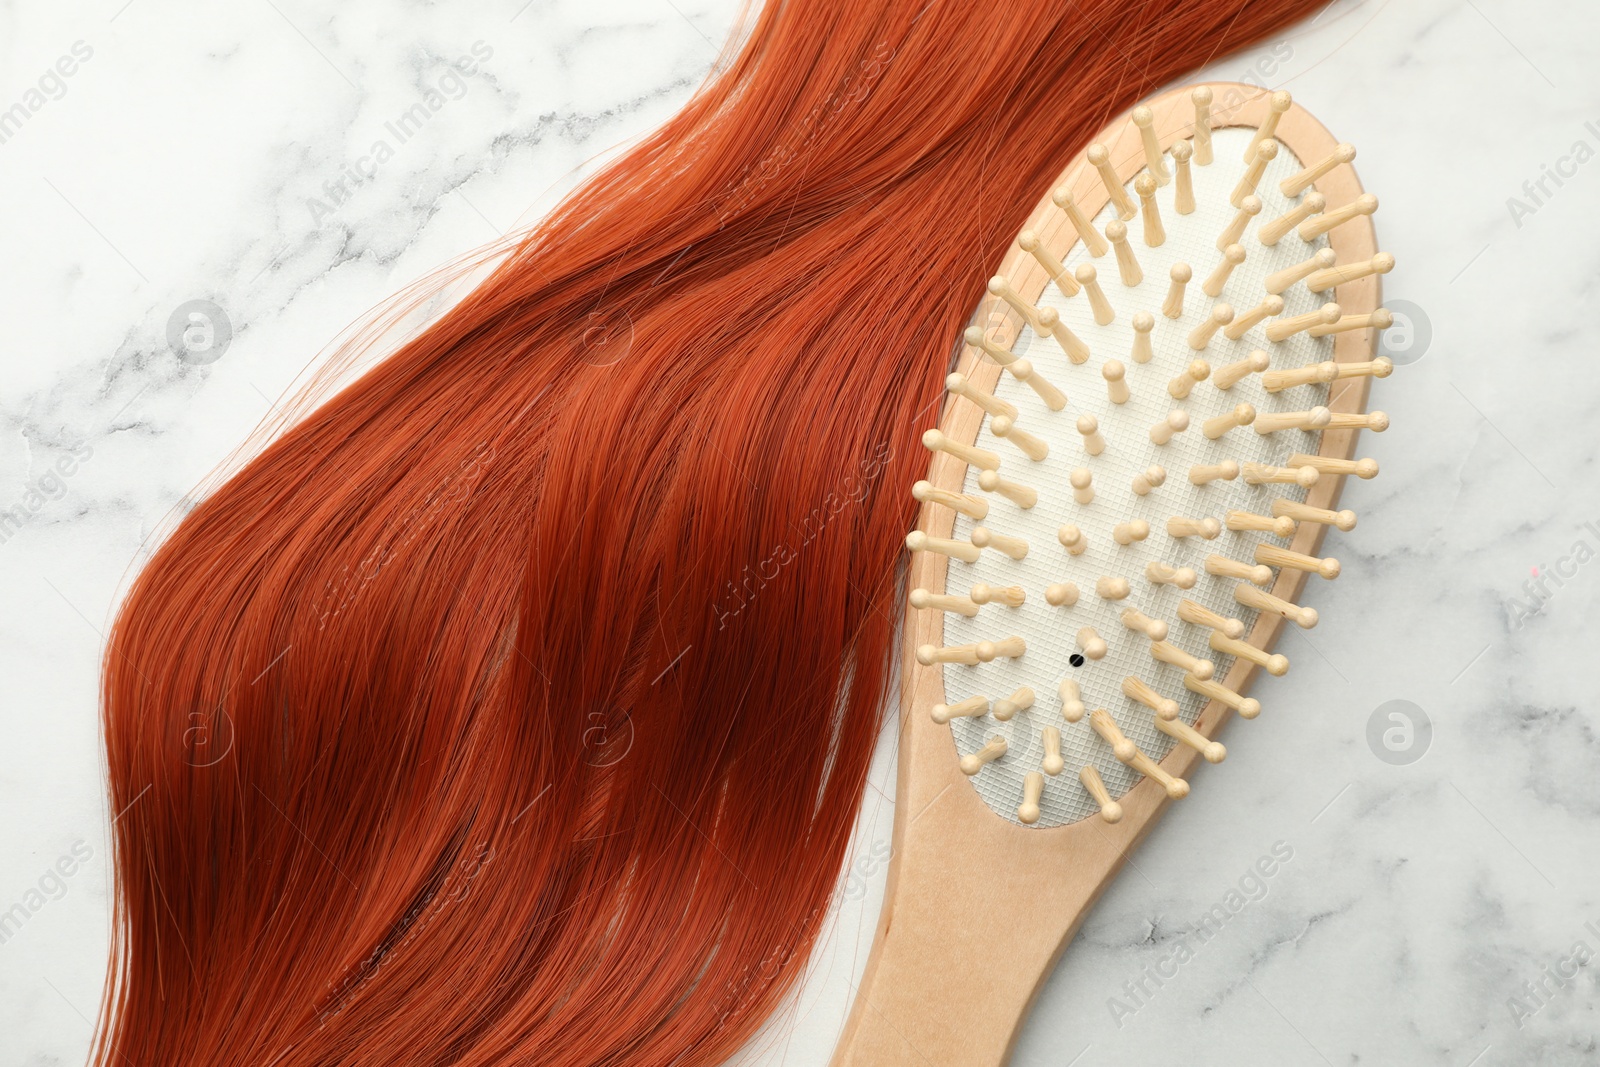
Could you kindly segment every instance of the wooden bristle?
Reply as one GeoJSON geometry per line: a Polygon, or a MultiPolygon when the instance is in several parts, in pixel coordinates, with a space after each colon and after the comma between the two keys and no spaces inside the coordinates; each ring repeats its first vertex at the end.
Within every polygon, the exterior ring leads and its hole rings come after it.
{"type": "Polygon", "coordinates": [[[1156,182],[1164,187],[1172,179],[1166,167],[1164,154],[1154,129],[1154,117],[1151,109],[1145,106],[1140,106],[1133,109],[1131,117],[1139,132],[1147,170],[1156,182]]]}
{"type": "Polygon", "coordinates": [[[1032,707],[1035,701],[1035,693],[1030,687],[1019,687],[1009,697],[993,702],[991,714],[999,721],[1009,721],[1019,712],[1032,707]]]}
{"type": "MultiPolygon", "coordinates": [[[[1271,363],[1267,352],[1258,349],[1253,351],[1245,358],[1217,368],[1211,376],[1212,384],[1219,390],[1226,391],[1251,374],[1265,372],[1271,363]]],[[[1236,319],[1234,324],[1230,324],[1227,332],[1231,335],[1234,327],[1240,320],[1236,319]]],[[[1281,311],[1281,299],[1269,296],[1268,300],[1278,300],[1278,306],[1281,311]]]]}
{"type": "Polygon", "coordinates": [[[1013,608],[1022,606],[1026,601],[1026,589],[1021,586],[992,586],[985,583],[973,584],[969,592],[969,598],[978,605],[999,604],[1013,608]]]}
{"type": "Polygon", "coordinates": [[[981,717],[989,712],[991,702],[984,696],[974,696],[952,705],[936,704],[930,709],[932,720],[936,723],[943,725],[958,717],[981,717]]]}
{"type": "Polygon", "coordinates": [[[1348,144],[1340,143],[1328,156],[1317,162],[1306,167],[1296,174],[1280,182],[1280,190],[1285,197],[1296,197],[1317,180],[1338,166],[1353,160],[1357,154],[1355,148],[1348,144]]]}
{"type": "Polygon", "coordinates": [[[1300,203],[1282,215],[1262,225],[1258,232],[1258,238],[1263,245],[1274,246],[1285,236],[1307,218],[1322,211],[1325,207],[1325,198],[1319,193],[1311,192],[1300,203]]]}
{"type": "Polygon", "coordinates": [[[1175,177],[1175,209],[1178,214],[1185,215],[1193,213],[1196,207],[1190,161],[1193,155],[1192,144],[1186,140],[1175,143],[1170,151],[1174,161],[1175,177]]]}
{"type": "Polygon", "coordinates": [[[1119,217],[1124,221],[1131,220],[1136,213],[1136,209],[1123,184],[1110,161],[1109,151],[1104,144],[1093,143],[1085,150],[1085,158],[1097,171],[1112,203],[1116,206],[1119,217]]]}
{"type": "Polygon", "coordinates": [[[1040,321],[1050,335],[1057,343],[1073,364],[1081,365],[1089,359],[1090,351],[1089,346],[1070,329],[1062,320],[1058,311],[1054,308],[1044,308],[1040,314],[1040,321]]]}
{"type": "Polygon", "coordinates": [[[1196,657],[1168,641],[1156,641],[1151,643],[1150,650],[1152,657],[1158,661],[1176,666],[1202,679],[1212,678],[1215,669],[1212,661],[1196,657]]]}
{"type": "Polygon", "coordinates": [[[1115,824],[1121,820],[1123,813],[1121,805],[1112,799],[1098,771],[1093,764],[1085,764],[1080,770],[1080,782],[1099,807],[1102,820],[1109,824],[1115,824]]]}
{"type": "Polygon", "coordinates": [[[1004,416],[1015,419],[1019,410],[1009,402],[975,389],[965,375],[953,373],[946,378],[947,391],[952,395],[965,398],[993,416],[1004,416]]]}
{"type": "Polygon", "coordinates": [[[1029,486],[1003,478],[995,470],[985,470],[978,478],[979,487],[984,491],[998,494],[1025,509],[1029,509],[1035,506],[1038,500],[1038,491],[1029,486]]]}
{"type": "Polygon", "coordinates": [[[1098,281],[1098,272],[1092,264],[1085,263],[1078,267],[1075,273],[1075,277],[1082,287],[1085,295],[1089,302],[1095,322],[1102,326],[1110,324],[1115,319],[1115,312],[1098,281]]]}
{"type": "Polygon", "coordinates": [[[930,552],[969,562],[975,562],[981,553],[980,549],[968,542],[931,536],[921,531],[915,531],[907,535],[905,543],[908,549],[914,552],[930,552]]]}
{"type": "Polygon", "coordinates": [[[1288,112],[1292,106],[1292,95],[1286,90],[1278,90],[1273,93],[1269,103],[1267,112],[1258,126],[1242,157],[1243,162],[1249,163],[1267,140],[1274,137],[1282,115],[1288,112]]]}
{"type": "Polygon", "coordinates": [[[1122,284],[1127,287],[1136,287],[1143,281],[1143,274],[1128,240],[1126,224],[1118,220],[1112,220],[1106,224],[1106,236],[1112,244],[1122,284]]]}
{"type": "Polygon", "coordinates": [[[1078,206],[1074,197],[1064,187],[1056,190],[1052,198],[1054,202],[1064,213],[1090,255],[1097,258],[1104,255],[1109,249],[1109,245],[1078,206]]]}
{"type": "Polygon", "coordinates": [[[1023,539],[994,532],[983,526],[975,526],[969,536],[973,545],[981,549],[992,548],[1013,559],[1020,560],[1028,556],[1029,544],[1023,539]]]}
{"type": "MultiPolygon", "coordinates": [[[[1210,374],[1210,364],[1201,358],[1191,361],[1184,372],[1170,380],[1166,391],[1175,399],[1186,399],[1196,384],[1207,379],[1210,374]]],[[[1228,305],[1219,305],[1226,312],[1228,305]]],[[[1191,339],[1191,349],[1194,344],[1191,339]]]]}
{"type": "Polygon", "coordinates": [[[1355,528],[1358,520],[1355,512],[1348,510],[1335,511],[1311,506],[1303,503],[1279,498],[1272,503],[1272,514],[1297,522],[1309,522],[1334,526],[1339,530],[1347,532],[1355,528]]]}
{"type": "Polygon", "coordinates": [[[1281,615],[1304,629],[1314,628],[1318,621],[1318,614],[1314,608],[1300,606],[1284,600],[1251,585],[1242,584],[1234,586],[1234,598],[1244,606],[1281,615]]]}
{"type": "Polygon", "coordinates": [[[1288,658],[1280,654],[1267,653],[1243,641],[1214,630],[1210,635],[1208,642],[1211,649],[1219,653],[1244,659],[1261,667],[1274,676],[1282,676],[1289,670],[1288,658]]]}
{"type": "Polygon", "coordinates": [[[1072,297],[1080,291],[1075,279],[1060,260],[1049,250],[1033,230],[1023,230],[1018,237],[1018,245],[1032,256],[1044,269],[1064,297],[1072,297]]]}
{"type": "Polygon", "coordinates": [[[1226,757],[1226,749],[1221,743],[1209,740],[1204,735],[1178,719],[1166,719],[1158,718],[1155,725],[1158,729],[1198,752],[1206,761],[1214,764],[1222,762],[1226,757]]]}
{"type": "Polygon", "coordinates": [[[1123,610],[1120,615],[1121,620],[1126,627],[1142,634],[1153,641],[1164,640],[1169,632],[1169,625],[1164,621],[1151,619],[1143,613],[1132,607],[1123,610]]]}
{"type": "Polygon", "coordinates": [[[1168,444],[1175,434],[1183,432],[1189,427],[1190,421],[1187,412],[1180,409],[1175,409],[1163,420],[1151,428],[1149,436],[1152,443],[1161,446],[1168,444]]]}
{"type": "Polygon", "coordinates": [[[1228,246],[1224,251],[1218,265],[1202,284],[1202,290],[1206,295],[1214,298],[1221,295],[1234,269],[1245,261],[1246,255],[1244,247],[1236,243],[1228,246]]]}
{"type": "Polygon", "coordinates": [[[979,606],[966,597],[944,594],[936,594],[926,589],[919,588],[911,591],[909,599],[912,607],[922,610],[933,610],[956,613],[968,617],[975,617],[979,612],[979,606]]]}
{"type": "Polygon", "coordinates": [[[1301,223],[1296,230],[1303,240],[1310,241],[1353,219],[1373,214],[1378,209],[1378,198],[1371,194],[1363,194],[1354,201],[1333,210],[1328,210],[1301,223]]]}
{"type": "Polygon", "coordinates": [[[1012,352],[1002,347],[990,339],[981,328],[974,326],[968,328],[963,335],[964,340],[967,345],[980,349],[1002,366],[1010,366],[1017,358],[1012,352]]]}
{"type": "Polygon", "coordinates": [[[937,429],[930,429],[923,434],[922,441],[925,447],[934,452],[944,452],[970,465],[985,469],[994,470],[1000,466],[1000,457],[992,452],[952,440],[937,429]]]}
{"type": "Polygon", "coordinates": [[[1202,351],[1206,349],[1217,330],[1231,322],[1234,315],[1233,309],[1227,303],[1220,303],[1214,306],[1210,314],[1190,332],[1187,339],[1189,347],[1196,351],[1202,351]]]}
{"type": "Polygon", "coordinates": [[[1395,259],[1390,253],[1378,252],[1369,259],[1346,265],[1335,264],[1331,267],[1316,271],[1306,278],[1306,288],[1315,293],[1320,293],[1338,285],[1375,275],[1388,274],[1395,266],[1395,259]]]}
{"type": "Polygon", "coordinates": [[[952,509],[959,513],[977,520],[985,518],[988,512],[988,503],[981,499],[963,494],[951,492],[934,487],[929,481],[921,480],[913,485],[912,496],[920,502],[938,504],[952,509]]]}
{"type": "Polygon", "coordinates": [[[1336,321],[1330,324],[1323,323],[1312,326],[1308,332],[1310,337],[1319,337],[1361,329],[1369,329],[1385,330],[1394,324],[1394,316],[1388,309],[1380,308],[1368,313],[1353,315],[1343,315],[1336,321]]]}
{"type": "Polygon", "coordinates": [[[1209,87],[1202,86],[1192,91],[1191,98],[1194,105],[1193,139],[1194,149],[1194,162],[1198,165],[1205,166],[1211,164],[1213,160],[1210,108],[1212,100],[1212,93],[1209,87]]]}
{"type": "Polygon", "coordinates": [[[1175,720],[1180,712],[1178,702],[1162,696],[1145,682],[1133,676],[1127,676],[1122,683],[1122,692],[1132,700],[1149,708],[1162,720],[1175,720]]]}
{"type": "Polygon", "coordinates": [[[1029,385],[1051,411],[1059,411],[1066,407],[1067,401],[1066,395],[1035,370],[1033,363],[1029,360],[1019,359],[1012,363],[1007,369],[1013,376],[1029,385]]]}
{"type": "Polygon", "coordinates": [[[1183,312],[1185,288],[1192,277],[1192,268],[1186,263],[1180,262],[1173,265],[1169,272],[1170,284],[1162,309],[1163,315],[1170,319],[1180,318],[1183,312]]]}
{"type": "Polygon", "coordinates": [[[1377,476],[1379,469],[1377,461],[1369,458],[1357,460],[1340,459],[1311,454],[1296,453],[1290,456],[1285,462],[1291,466],[1298,467],[1310,467],[1322,473],[1334,475],[1352,475],[1364,479],[1370,479],[1377,476]]]}
{"type": "Polygon", "coordinates": [[[985,765],[1004,756],[1008,749],[1007,742],[1003,736],[995,735],[980,749],[976,752],[962,757],[959,764],[963,773],[969,776],[977,775],[985,765]]]}
{"type": "Polygon", "coordinates": [[[1221,534],[1222,525],[1214,518],[1195,519],[1175,516],[1168,519],[1167,530],[1169,536],[1178,539],[1195,536],[1208,540],[1214,539],[1221,534]]]}
{"type": "Polygon", "coordinates": [[[1206,439],[1218,440],[1235,428],[1252,425],[1257,416],[1256,409],[1248,403],[1239,403],[1233,410],[1206,420],[1201,428],[1206,439]]]}
{"type": "MultiPolygon", "coordinates": [[[[1165,243],[1166,233],[1155,197],[1156,184],[1146,173],[1135,180],[1135,188],[1140,200],[1144,244],[1148,247],[1158,247],[1165,243]]],[[[1187,175],[1186,167],[1183,174],[1187,175]]]]}
{"type": "Polygon", "coordinates": [[[1253,154],[1247,167],[1230,196],[1230,204],[1236,208],[1241,206],[1245,197],[1254,194],[1259,181],[1269,163],[1276,158],[1278,151],[1278,143],[1269,137],[1258,142],[1254,147],[1253,154]]]}
{"type": "Polygon", "coordinates": [[[1261,708],[1259,701],[1253,698],[1247,698],[1213,680],[1201,680],[1190,674],[1186,674],[1183,680],[1185,688],[1208,699],[1217,701],[1232,709],[1244,719],[1253,719],[1259,715],[1261,708]]]}
{"type": "Polygon", "coordinates": [[[1228,637],[1237,638],[1242,636],[1245,631],[1244,623],[1240,620],[1223,616],[1189,599],[1184,599],[1179,604],[1178,615],[1181,620],[1195,625],[1204,626],[1228,637]]]}
{"type": "Polygon", "coordinates": [[[1262,208],[1262,203],[1258,197],[1250,195],[1242,199],[1237,213],[1217,239],[1216,244],[1217,251],[1223,251],[1231,244],[1239,243],[1241,238],[1251,219],[1258,215],[1262,208]]]}
{"type": "Polygon", "coordinates": [[[1005,277],[997,275],[991,278],[987,284],[987,288],[991,295],[998,297],[1015,310],[1031,327],[1038,336],[1045,336],[1047,332],[1040,320],[1040,309],[1021,297],[1005,277]]]}

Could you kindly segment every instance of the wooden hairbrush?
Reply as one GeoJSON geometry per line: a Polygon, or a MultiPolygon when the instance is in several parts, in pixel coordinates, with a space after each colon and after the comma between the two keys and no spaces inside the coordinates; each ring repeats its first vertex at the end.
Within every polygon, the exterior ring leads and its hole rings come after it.
{"type": "Polygon", "coordinates": [[[1327,526],[1354,527],[1352,512],[1335,510],[1345,476],[1374,477],[1376,463],[1352,458],[1359,429],[1385,430],[1386,415],[1365,411],[1369,380],[1393,369],[1373,353],[1378,333],[1393,320],[1380,305],[1380,277],[1394,261],[1377,250],[1371,216],[1377,205],[1349,165],[1354,153],[1283,93],[1215,83],[1165,94],[1119,118],[1069,166],[1029,219],[969,327],[940,427],[924,437],[933,461],[913,493],[923,503],[912,549],[893,863],[874,949],[834,1063],[864,1067],[905,1064],[986,1067],[1005,1063],[1033,998],[1092,905],[1168,801],[1186,795],[1197,763],[1226,757],[1215,735],[1232,712],[1253,719],[1262,707],[1245,693],[1257,668],[1283,675],[1289,661],[1271,650],[1282,626],[1315,626],[1316,610],[1298,602],[1305,586],[1337,576],[1339,564],[1318,554],[1327,526]]]}

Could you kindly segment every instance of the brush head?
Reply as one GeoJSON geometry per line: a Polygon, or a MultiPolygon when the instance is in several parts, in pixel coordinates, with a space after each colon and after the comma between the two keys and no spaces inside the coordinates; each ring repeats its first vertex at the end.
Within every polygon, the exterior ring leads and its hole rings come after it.
{"type": "MultiPolygon", "coordinates": [[[[996,276],[974,322],[994,322],[1010,305],[1010,324],[1000,329],[973,327],[938,447],[957,437],[952,423],[984,389],[1002,405],[985,404],[977,432],[961,440],[999,466],[971,466],[947,488],[988,502],[983,520],[956,513],[950,528],[945,589],[974,589],[978,611],[938,608],[921,589],[912,602],[942,613],[943,645],[918,648],[918,659],[943,672],[944,708],[985,706],[987,712],[945,716],[960,767],[991,811],[1023,826],[1046,828],[1094,816],[1116,822],[1122,796],[1148,776],[1169,799],[1186,795],[1190,786],[1159,765],[1176,744],[1208,762],[1221,762],[1226,749],[1210,737],[1227,708],[1254,719],[1262,706],[1239,692],[1250,668],[1281,676],[1290,667],[1286,656],[1262,650],[1282,619],[1306,629],[1318,623],[1316,610],[1295,603],[1302,580],[1336,578],[1338,560],[1318,558],[1304,530],[1351,529],[1356,516],[1308,502],[1308,493],[1328,479],[1376,474],[1373,461],[1323,457],[1325,433],[1387,429],[1387,415],[1341,415],[1340,391],[1391,372],[1389,361],[1336,362],[1339,337],[1349,329],[1382,329],[1382,308],[1355,324],[1338,302],[1340,280],[1386,273],[1394,259],[1381,253],[1344,265],[1331,245],[1340,226],[1372,213],[1375,196],[1333,205],[1301,175],[1349,162],[1343,145],[1327,160],[1302,160],[1281,140],[1256,140],[1254,127],[1211,129],[1208,165],[1187,141],[1164,161],[1173,183],[1145,169],[1123,177],[1125,198],[1078,183],[1061,187],[1019,240],[1023,267],[1043,266],[1047,279],[996,276]],[[1087,241],[1073,217],[1104,205],[1089,221],[1110,243],[1087,241]],[[1025,649],[1015,657],[982,655],[1000,637],[1025,649]],[[1265,244],[1261,231],[1276,221],[1285,236],[1265,244]],[[1005,694],[1029,692],[1027,708],[1004,702],[1005,694]],[[1118,207],[1138,198],[1140,215],[1118,207]],[[1327,226],[1325,209],[1346,221],[1327,226]]],[[[944,529],[948,521],[926,502],[923,525],[944,529]]],[[[1103,176],[1112,161],[1092,148],[1085,157],[1103,176]]]]}

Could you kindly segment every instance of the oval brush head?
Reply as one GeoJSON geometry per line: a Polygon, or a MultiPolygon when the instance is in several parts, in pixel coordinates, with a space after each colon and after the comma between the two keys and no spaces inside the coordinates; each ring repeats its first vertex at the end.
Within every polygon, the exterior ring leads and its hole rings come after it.
{"type": "Polygon", "coordinates": [[[1169,801],[1205,784],[1194,768],[1227,757],[1216,732],[1229,715],[1273,714],[1246,694],[1253,672],[1291,669],[1273,645],[1282,627],[1317,624],[1300,594],[1340,573],[1320,547],[1326,528],[1351,529],[1357,518],[1336,503],[1345,476],[1373,477],[1377,464],[1353,457],[1358,429],[1384,430],[1388,419],[1365,408],[1369,382],[1392,368],[1372,353],[1387,315],[1378,305],[1379,278],[1394,262],[1377,250],[1367,197],[1349,164],[1354,155],[1287,95],[1216,83],[1161,95],[1110,124],[1042,197],[976,309],[939,426],[924,438],[934,457],[912,494],[922,505],[911,556],[893,861],[875,942],[835,1063],[839,1067],[956,1063],[996,1067],[1006,1062],[1030,1003],[1092,905],[1169,801]],[[968,975],[960,996],[947,996],[952,975],[968,975]]]}
{"type": "Polygon", "coordinates": [[[1227,753],[1211,736],[1228,710],[1253,719],[1262,707],[1241,693],[1256,666],[1281,676],[1290,662],[1269,649],[1281,623],[1315,627],[1317,611],[1296,602],[1303,583],[1337,578],[1339,561],[1319,554],[1323,530],[1353,528],[1356,516],[1333,508],[1342,476],[1372,477],[1376,463],[1346,459],[1355,429],[1385,430],[1382,412],[1362,413],[1366,381],[1392,370],[1386,359],[1335,360],[1340,337],[1358,333],[1363,344],[1391,321],[1364,283],[1365,309],[1340,306],[1341,289],[1391,269],[1394,260],[1353,239],[1357,260],[1336,250],[1342,228],[1369,228],[1375,196],[1338,197],[1355,182],[1329,179],[1355,155],[1346,144],[1319,158],[1301,159],[1272,135],[1291,101],[1275,93],[1259,127],[1210,128],[1204,89],[1183,136],[1163,151],[1149,108],[1136,109],[1119,158],[1095,144],[1019,237],[1014,276],[996,275],[971,327],[942,425],[923,441],[948,459],[912,489],[924,512],[908,548],[943,558],[943,574],[911,591],[912,608],[942,617],[940,640],[915,647],[916,662],[942,671],[943,697],[925,713],[951,731],[954,759],[989,809],[1011,822],[1040,827],[1123,815],[1119,799],[1147,777],[1174,800],[1190,787],[1160,763],[1178,745],[1215,764],[1227,753]]]}

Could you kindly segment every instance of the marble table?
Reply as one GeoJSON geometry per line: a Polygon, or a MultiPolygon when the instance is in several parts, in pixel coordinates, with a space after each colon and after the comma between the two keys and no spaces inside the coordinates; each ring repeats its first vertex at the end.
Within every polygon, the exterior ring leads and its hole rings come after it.
{"type": "MultiPolygon", "coordinates": [[[[1166,816],[1089,920],[1045,988],[1016,1050],[1016,1067],[1182,1062],[1211,1065],[1386,1063],[1446,1067],[1593,1062],[1599,1029],[1600,947],[1600,713],[1590,667],[1600,595],[1600,366],[1596,355],[1600,94],[1592,59],[1600,12],[1575,2],[1349,0],[1203,75],[1287,88],[1359,149],[1362,179],[1381,197],[1380,240],[1400,261],[1385,287],[1405,326],[1386,339],[1401,366],[1376,394],[1395,426],[1362,444],[1385,473],[1346,492],[1362,524],[1336,541],[1347,577],[1315,591],[1323,625],[1284,638],[1295,670],[1256,689],[1269,712],[1227,735],[1231,756],[1166,816]],[[1227,918],[1197,941],[1195,926],[1219,905],[1227,918]],[[1277,853],[1271,878],[1250,877],[1258,858],[1277,853]]],[[[482,4],[252,2],[205,10],[158,0],[0,7],[1,107],[26,106],[0,139],[0,273],[7,341],[0,401],[0,724],[0,910],[24,908],[0,938],[0,1067],[81,1063],[89,1041],[107,955],[108,827],[96,706],[98,661],[112,604],[151,531],[262,422],[327,343],[362,312],[433,267],[536,218],[602,160],[673,113],[716,64],[739,0],[495,0],[482,4]],[[429,92],[440,99],[425,119],[402,119],[429,92]],[[169,338],[201,330],[184,360],[169,338]]],[[[794,1003],[740,1059],[751,1064],[824,1065],[865,962],[886,875],[894,776],[893,729],[886,731],[838,913],[794,1003]]]]}

